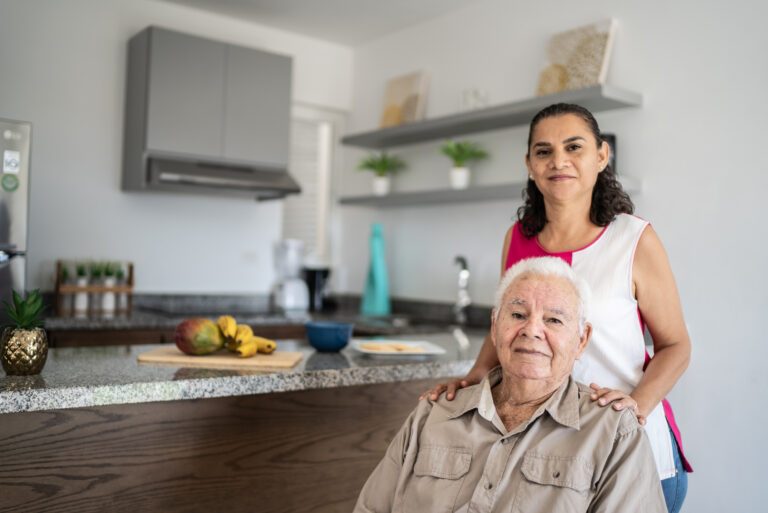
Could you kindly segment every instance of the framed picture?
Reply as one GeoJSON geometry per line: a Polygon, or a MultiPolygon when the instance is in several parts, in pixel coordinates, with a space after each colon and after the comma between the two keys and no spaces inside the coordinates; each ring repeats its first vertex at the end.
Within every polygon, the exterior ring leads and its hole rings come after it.
{"type": "Polygon", "coordinates": [[[391,127],[424,119],[426,98],[428,86],[428,76],[422,71],[396,77],[387,82],[384,98],[384,104],[380,124],[381,128],[391,127]]]}
{"type": "Polygon", "coordinates": [[[604,83],[606,77],[616,24],[612,18],[603,21],[555,34],[550,40],[547,50],[549,65],[541,72],[537,89],[537,95],[551,94],[566,90],[578,89],[604,83]]]}

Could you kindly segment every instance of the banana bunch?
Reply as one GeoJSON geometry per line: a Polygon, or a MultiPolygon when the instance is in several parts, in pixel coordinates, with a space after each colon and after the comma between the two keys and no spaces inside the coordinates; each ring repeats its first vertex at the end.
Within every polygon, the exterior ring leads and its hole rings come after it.
{"type": "Polygon", "coordinates": [[[232,316],[225,315],[218,318],[217,324],[225,340],[225,346],[229,351],[238,353],[241,358],[251,357],[257,353],[269,354],[275,351],[276,347],[276,342],[272,340],[261,337],[255,336],[250,326],[243,324],[238,325],[232,316]]]}

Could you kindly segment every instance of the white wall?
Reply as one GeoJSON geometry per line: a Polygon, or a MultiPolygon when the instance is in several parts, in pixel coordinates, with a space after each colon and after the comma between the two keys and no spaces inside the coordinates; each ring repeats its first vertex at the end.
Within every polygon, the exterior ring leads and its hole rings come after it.
{"type": "Polygon", "coordinates": [[[137,292],[179,292],[244,293],[267,292],[273,281],[272,244],[280,235],[281,202],[258,204],[254,201],[165,194],[122,193],[120,187],[123,117],[127,39],[148,25],[153,24],[210,38],[293,56],[294,60],[294,101],[347,110],[351,100],[352,51],[345,47],[168,3],[140,0],[0,0],[0,117],[32,121],[33,127],[28,273],[30,287],[51,288],[54,262],[58,258],[126,259],[135,262],[137,292]]]}
{"type": "MultiPolygon", "coordinates": [[[[597,115],[603,129],[618,134],[620,172],[641,178],[645,189],[635,198],[638,214],[650,219],[666,245],[678,282],[694,345],[693,363],[670,396],[682,428],[686,448],[695,468],[684,512],[763,511],[764,461],[768,453],[764,429],[767,424],[768,350],[763,328],[768,304],[766,264],[768,257],[763,201],[768,187],[768,164],[763,157],[768,114],[766,61],[768,4],[741,0],[728,2],[699,0],[627,2],[599,0],[570,5],[557,0],[525,1],[489,0],[358,48],[355,54],[353,114],[349,122],[351,132],[376,128],[386,79],[418,68],[428,71],[432,79],[427,115],[438,116],[457,111],[461,89],[474,86],[487,91],[493,104],[530,97],[545,59],[545,45],[550,34],[612,16],[620,22],[607,81],[644,94],[644,107],[597,115]]],[[[471,292],[479,302],[490,303],[498,271],[502,237],[519,202],[378,210],[345,207],[343,226],[347,291],[361,292],[366,265],[368,222],[375,220],[385,223],[393,296],[450,301],[455,295],[456,271],[452,264],[454,254],[466,254],[473,274],[471,292]]],[[[526,128],[472,136],[490,148],[494,159],[477,167],[477,182],[492,183],[522,177],[526,128]]],[[[437,155],[437,143],[402,148],[412,168],[396,178],[396,187],[406,191],[446,184],[448,161],[437,155]]],[[[369,179],[353,169],[362,152],[348,150],[342,195],[369,192],[369,179]]]]}

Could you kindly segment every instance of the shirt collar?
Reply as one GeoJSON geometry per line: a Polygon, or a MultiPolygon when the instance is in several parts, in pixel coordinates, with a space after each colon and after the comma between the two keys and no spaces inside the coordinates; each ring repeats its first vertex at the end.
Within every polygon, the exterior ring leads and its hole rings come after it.
{"type": "Polygon", "coordinates": [[[553,419],[563,426],[580,429],[579,405],[579,395],[578,386],[571,376],[566,380],[547,402],[545,409],[553,419]]]}
{"type": "MultiPolygon", "coordinates": [[[[455,405],[453,412],[449,415],[450,419],[457,418],[472,410],[477,408],[479,415],[491,422],[496,412],[491,389],[502,380],[502,368],[498,366],[489,372],[480,384],[462,390],[454,399],[455,405]]],[[[579,398],[578,385],[570,376],[555,392],[547,401],[543,409],[559,424],[576,429],[580,429],[579,410],[579,398]]]]}

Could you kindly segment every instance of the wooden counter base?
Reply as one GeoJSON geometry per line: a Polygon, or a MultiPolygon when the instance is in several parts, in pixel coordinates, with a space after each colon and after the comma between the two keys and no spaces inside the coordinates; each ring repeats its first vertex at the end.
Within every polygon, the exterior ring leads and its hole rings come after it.
{"type": "Polygon", "coordinates": [[[416,406],[418,395],[438,381],[424,380],[410,382],[224,398],[0,415],[0,512],[193,512],[345,512],[351,511],[359,491],[409,412],[416,406]]]}

